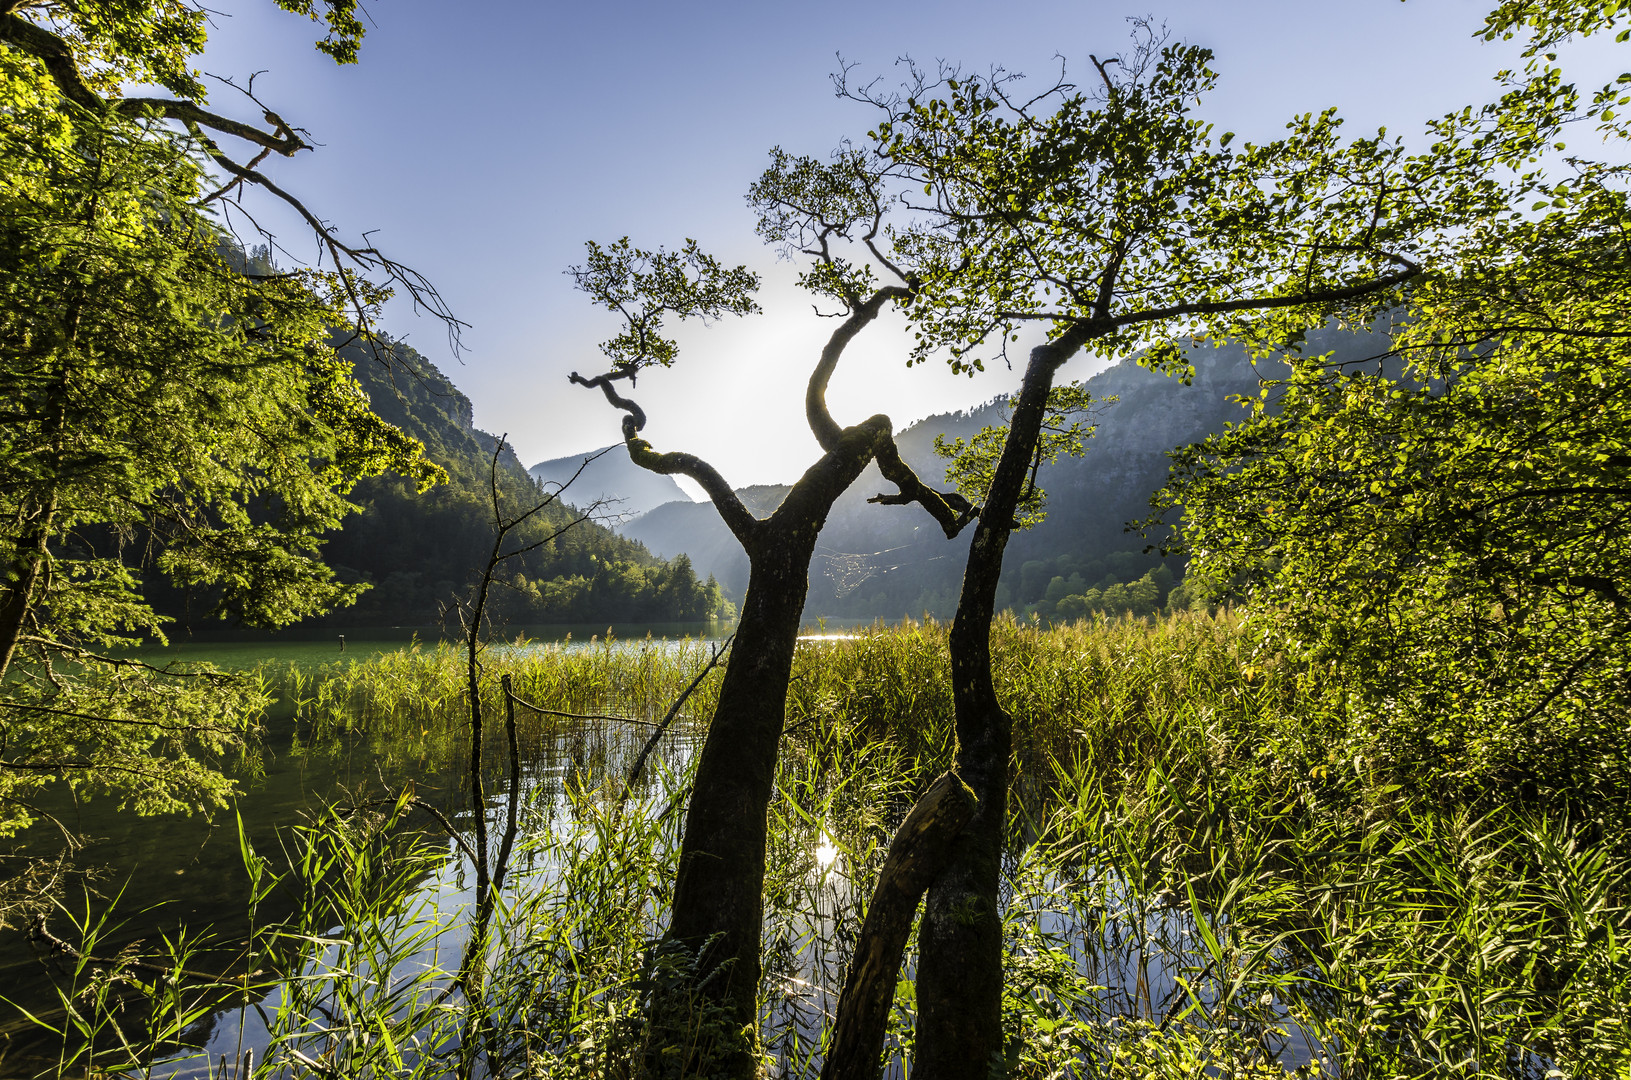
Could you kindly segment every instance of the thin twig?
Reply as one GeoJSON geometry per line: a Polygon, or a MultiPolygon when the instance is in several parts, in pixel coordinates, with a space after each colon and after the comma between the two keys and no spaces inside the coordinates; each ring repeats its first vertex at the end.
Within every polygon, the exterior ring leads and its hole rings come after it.
{"type": "Polygon", "coordinates": [[[709,662],[677,698],[642,749],[630,771],[624,787],[625,798],[642,771],[646,761],[669,726],[677,717],[683,704],[720,661],[734,638],[734,632],[713,649],[713,654],[709,662]]]}
{"type": "Polygon", "coordinates": [[[511,692],[508,696],[515,702],[539,714],[578,720],[590,720],[623,722],[653,727],[660,726],[655,722],[625,716],[606,714],[584,714],[565,711],[548,709],[531,702],[511,692]]]}
{"type": "Polygon", "coordinates": [[[261,969],[232,977],[158,965],[130,957],[107,958],[87,955],[68,942],[51,934],[47,928],[47,917],[43,912],[35,915],[29,931],[30,942],[45,948],[52,955],[64,955],[78,961],[104,965],[114,969],[128,967],[146,971],[168,980],[175,976],[185,976],[210,982],[243,983],[264,973],[261,969]]]}

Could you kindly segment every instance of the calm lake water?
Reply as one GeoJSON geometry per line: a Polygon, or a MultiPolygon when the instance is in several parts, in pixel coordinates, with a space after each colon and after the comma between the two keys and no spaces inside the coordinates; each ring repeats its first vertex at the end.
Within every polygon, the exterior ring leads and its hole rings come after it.
{"type": "MultiPolygon", "coordinates": [[[[118,812],[115,799],[100,798],[76,802],[64,792],[51,790],[40,806],[89,841],[76,858],[77,866],[96,869],[90,892],[73,886],[64,899],[69,911],[51,919],[50,930],[71,941],[78,939],[71,922],[101,920],[113,899],[116,924],[105,931],[96,952],[108,956],[135,942],[175,933],[179,927],[210,928],[224,939],[247,933],[248,885],[239,848],[238,819],[256,850],[275,857],[280,850],[280,832],[306,821],[312,811],[357,792],[377,793],[411,780],[419,793],[455,821],[468,816],[463,764],[380,758],[366,738],[353,738],[315,750],[301,749],[291,707],[281,702],[268,715],[260,774],[239,776],[242,793],[235,806],[212,817],[173,815],[144,818],[118,812]]],[[[314,668],[340,661],[359,662],[427,639],[421,629],[346,630],[342,653],[339,631],[289,632],[272,641],[210,640],[203,634],[167,647],[139,650],[148,663],[209,663],[228,670],[250,670],[258,666],[314,668]]],[[[53,971],[38,958],[24,931],[0,931],[0,1041],[1,1077],[37,1074],[41,1037],[24,1015],[60,1012],[53,971]]],[[[603,647],[610,628],[613,648],[720,639],[718,623],[561,626],[516,628],[538,647],[603,647]]],[[[646,739],[646,727],[601,724],[592,730],[565,722],[556,724],[527,769],[527,785],[558,783],[588,740],[646,739]]],[[[452,845],[422,812],[413,819],[426,827],[425,842],[448,848],[450,881],[462,877],[452,845]]],[[[13,851],[55,851],[61,835],[37,825],[13,851]]],[[[262,919],[283,917],[289,908],[276,894],[261,910],[262,919]]],[[[462,886],[426,883],[432,890],[458,893],[462,886]]]]}

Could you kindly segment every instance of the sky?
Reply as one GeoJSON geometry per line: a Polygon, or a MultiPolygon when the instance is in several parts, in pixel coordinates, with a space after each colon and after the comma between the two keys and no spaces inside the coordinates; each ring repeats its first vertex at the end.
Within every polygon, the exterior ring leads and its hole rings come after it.
{"type": "MultiPolygon", "coordinates": [[[[455,356],[440,325],[393,301],[385,326],[435,361],[473,401],[477,426],[507,435],[525,464],[616,443],[621,416],[597,394],[568,384],[568,372],[603,370],[596,344],[618,332],[610,315],[591,306],[565,276],[589,239],[674,247],[693,237],[716,256],[761,272],[764,314],[705,327],[686,324],[676,366],[641,376],[638,391],[655,448],[699,453],[736,485],[792,481],[820,455],[802,417],[803,384],[830,329],[793,285],[795,268],[759,242],[743,195],[775,147],[819,156],[872,123],[864,107],[835,98],[829,78],[842,57],[867,76],[898,80],[897,57],[1027,72],[1040,86],[1061,64],[1080,82],[1092,53],[1104,58],[1127,46],[1129,15],[1152,15],[1180,39],[1212,48],[1221,83],[1198,114],[1247,139],[1273,139],[1294,114],[1338,106],[1354,136],[1383,126],[1410,137],[1432,116],[1494,96],[1493,72],[1513,62],[1516,48],[1474,39],[1491,0],[1166,0],[831,0],[823,3],[504,0],[365,0],[369,26],[359,64],[340,68],[312,48],[317,27],[262,0],[217,1],[210,48],[197,66],[240,83],[257,71],[256,94],[320,145],[294,159],[266,163],[274,178],[350,237],[368,230],[377,246],[430,277],[468,328],[455,356]]],[[[928,414],[968,407],[1017,388],[1018,373],[999,367],[971,380],[931,366],[906,369],[902,323],[884,319],[853,344],[832,382],[829,404],[841,424],[886,412],[899,428],[928,414]]],[[[261,203],[256,216],[275,232],[286,262],[316,257],[316,246],[291,217],[261,203]]],[[[231,88],[216,87],[211,106],[235,116],[256,114],[231,88]]],[[[1103,364],[1083,355],[1063,375],[1083,379],[1103,364]]]]}

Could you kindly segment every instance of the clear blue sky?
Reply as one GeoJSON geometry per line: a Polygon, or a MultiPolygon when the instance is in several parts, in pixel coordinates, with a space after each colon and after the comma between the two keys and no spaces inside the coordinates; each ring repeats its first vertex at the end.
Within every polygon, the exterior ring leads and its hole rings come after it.
{"type": "MultiPolygon", "coordinates": [[[[258,95],[322,144],[316,152],[271,164],[278,179],[350,235],[374,229],[377,244],[432,277],[469,329],[462,361],[451,358],[439,326],[398,305],[387,323],[441,365],[472,398],[479,426],[508,434],[526,463],[616,442],[619,417],[598,395],[567,385],[568,370],[599,370],[595,343],[616,332],[608,316],[592,309],[563,276],[589,238],[672,245],[693,236],[712,252],[766,272],[765,316],[684,333],[679,365],[641,379],[639,398],[652,419],[646,433],[659,449],[688,449],[714,461],[733,484],[791,480],[817,456],[801,415],[802,383],[828,329],[790,285],[791,271],[756,240],[742,195],[773,145],[815,154],[867,129],[871,116],[833,96],[828,80],[838,54],[887,79],[897,56],[1050,75],[1062,55],[1080,80],[1091,52],[1103,57],[1125,46],[1128,14],[1153,14],[1181,38],[1213,48],[1222,84],[1200,113],[1247,138],[1272,138],[1292,114],[1339,105],[1354,135],[1382,125],[1412,136],[1427,117],[1493,96],[1492,75],[1515,51],[1472,39],[1490,0],[1252,0],[1115,4],[1097,0],[975,0],[823,3],[489,2],[452,5],[421,0],[369,0],[370,27],[358,65],[339,69],[312,49],[314,27],[259,0],[223,5],[203,69],[240,80],[259,69],[258,95]]],[[[899,426],[926,414],[974,404],[1018,384],[1015,374],[1000,370],[971,381],[941,370],[905,369],[898,326],[876,326],[848,356],[833,383],[832,408],[842,423],[886,411],[899,426]]],[[[293,254],[311,258],[314,247],[292,221],[267,214],[293,254]]],[[[213,91],[213,105],[244,114],[230,90],[213,91]]],[[[1091,374],[1090,357],[1067,375],[1091,374]]]]}

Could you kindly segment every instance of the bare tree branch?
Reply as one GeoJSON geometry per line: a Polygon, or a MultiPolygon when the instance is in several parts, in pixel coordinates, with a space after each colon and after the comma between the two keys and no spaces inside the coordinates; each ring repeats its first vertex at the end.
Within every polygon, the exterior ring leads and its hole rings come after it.
{"type": "Polygon", "coordinates": [[[639,434],[646,422],[645,413],[636,403],[618,393],[614,383],[623,378],[633,379],[634,372],[625,369],[587,378],[573,371],[568,381],[581,386],[601,389],[609,402],[626,413],[623,423],[624,438],[632,461],[641,467],[665,475],[681,474],[691,478],[703,487],[728,527],[744,546],[751,546],[760,524],[714,467],[702,459],[684,452],[657,453],[639,434]]]}
{"type": "Polygon", "coordinates": [[[886,286],[877,290],[866,301],[855,306],[841,325],[834,330],[822,352],[821,357],[807,384],[806,401],[807,420],[821,448],[826,451],[834,450],[842,438],[844,429],[832,418],[826,402],[826,393],[832,374],[846,347],[861,330],[876,319],[887,301],[903,301],[910,298],[913,290],[904,286],[886,286]]]}
{"type": "Polygon", "coordinates": [[[661,722],[656,725],[656,729],[644,745],[629,772],[625,783],[624,796],[638,779],[647,760],[668,728],[678,716],[681,708],[710,672],[719,664],[735,637],[734,633],[713,648],[710,660],[673,703],[661,722]]]}
{"type": "Polygon", "coordinates": [[[925,485],[900,455],[894,440],[891,436],[879,444],[876,455],[880,470],[899,489],[897,493],[881,493],[870,498],[867,502],[883,505],[902,505],[917,502],[934,518],[948,538],[956,537],[966,525],[978,516],[979,509],[957,492],[942,493],[925,485]]]}

